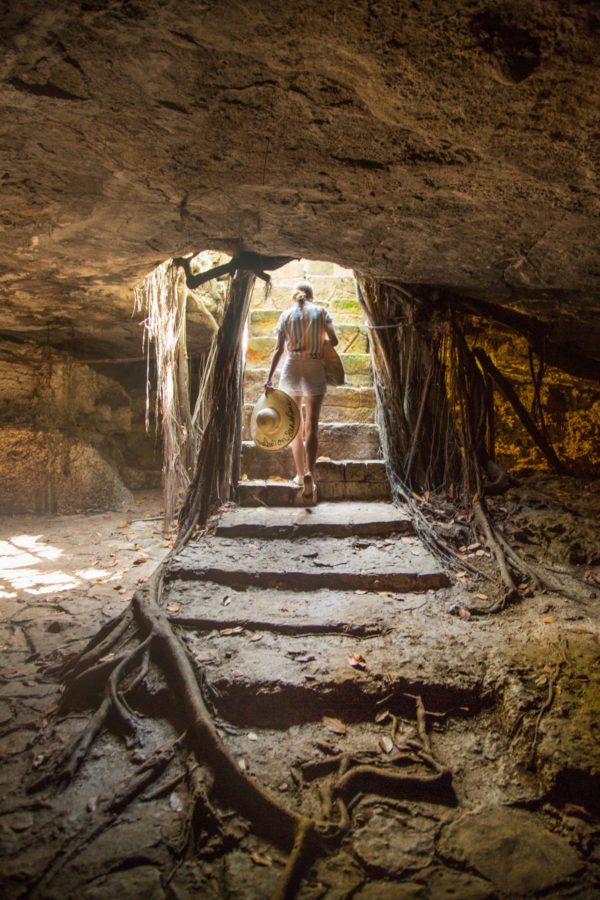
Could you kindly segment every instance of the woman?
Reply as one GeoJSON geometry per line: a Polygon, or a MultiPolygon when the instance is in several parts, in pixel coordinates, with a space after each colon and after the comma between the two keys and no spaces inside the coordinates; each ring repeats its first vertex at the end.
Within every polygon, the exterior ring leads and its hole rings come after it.
{"type": "Polygon", "coordinates": [[[325,369],[322,359],[323,343],[327,337],[335,347],[338,343],[331,316],[325,309],[313,303],[313,289],[309,282],[301,281],[295,285],[292,295],[295,305],[281,315],[275,330],[277,341],[265,387],[266,394],[273,389],[273,377],[285,348],[287,355],[278,387],[293,397],[300,411],[300,429],[291,445],[296,469],[295,483],[303,488],[302,495],[306,503],[315,499],[316,485],[314,479],[315,466],[318,450],[318,426],[322,402],[327,389],[325,369]],[[304,398],[305,408],[304,416],[302,406],[304,398]]]}

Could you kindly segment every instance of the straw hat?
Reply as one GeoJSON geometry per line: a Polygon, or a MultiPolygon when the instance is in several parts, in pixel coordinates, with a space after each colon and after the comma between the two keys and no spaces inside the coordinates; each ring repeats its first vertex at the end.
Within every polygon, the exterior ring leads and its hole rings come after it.
{"type": "Polygon", "coordinates": [[[262,396],[256,404],[252,413],[250,426],[252,437],[256,445],[265,450],[275,451],[285,448],[294,438],[299,430],[300,420],[300,414],[294,399],[281,390],[276,389],[262,396]]]}

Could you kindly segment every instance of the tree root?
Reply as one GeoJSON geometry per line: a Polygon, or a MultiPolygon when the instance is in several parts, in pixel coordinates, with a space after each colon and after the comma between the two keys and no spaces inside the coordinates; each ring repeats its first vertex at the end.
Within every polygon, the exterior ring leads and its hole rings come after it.
{"type": "Polygon", "coordinates": [[[312,849],[311,860],[315,848],[314,821],[306,817],[301,817],[298,823],[294,843],[278,887],[273,896],[273,900],[290,900],[295,896],[297,888],[309,863],[308,856],[312,849]]]}
{"type": "Polygon", "coordinates": [[[358,793],[368,793],[409,800],[434,802],[452,806],[456,806],[457,800],[452,785],[452,773],[447,769],[442,769],[438,774],[431,776],[403,775],[380,767],[363,765],[352,768],[336,782],[333,793],[335,797],[340,797],[347,803],[358,793]]]}
{"type": "Polygon", "coordinates": [[[494,554],[506,592],[497,602],[484,609],[467,607],[471,615],[483,615],[495,613],[504,609],[509,602],[519,601],[521,595],[513,573],[518,573],[520,577],[529,580],[537,590],[547,590],[563,594],[571,599],[580,601],[582,592],[586,598],[591,598],[594,592],[583,582],[544,566],[524,560],[494,527],[487,506],[482,498],[478,498],[473,504],[474,519],[484,532],[487,546],[494,554]]]}

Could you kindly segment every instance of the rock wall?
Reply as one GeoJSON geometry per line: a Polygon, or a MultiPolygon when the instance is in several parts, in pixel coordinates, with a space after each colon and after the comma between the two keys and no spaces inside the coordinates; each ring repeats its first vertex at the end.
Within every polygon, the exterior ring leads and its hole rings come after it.
{"type": "Polygon", "coordinates": [[[112,372],[112,377],[51,348],[31,342],[19,343],[0,342],[0,512],[68,512],[113,508],[130,495],[128,489],[156,486],[161,466],[160,450],[153,435],[147,435],[144,426],[145,392],[145,363],[102,366],[112,372]]]}

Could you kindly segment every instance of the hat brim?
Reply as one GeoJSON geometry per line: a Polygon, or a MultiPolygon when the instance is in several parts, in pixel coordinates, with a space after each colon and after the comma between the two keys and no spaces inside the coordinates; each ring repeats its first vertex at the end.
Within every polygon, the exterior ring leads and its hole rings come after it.
{"type": "Polygon", "coordinates": [[[255,444],[262,449],[272,452],[283,449],[288,446],[298,433],[300,422],[300,414],[296,402],[285,392],[275,389],[267,394],[262,395],[256,404],[252,412],[250,426],[251,434],[255,444]],[[274,431],[267,431],[263,429],[257,420],[258,413],[267,408],[275,409],[280,414],[280,426],[274,431]]]}

